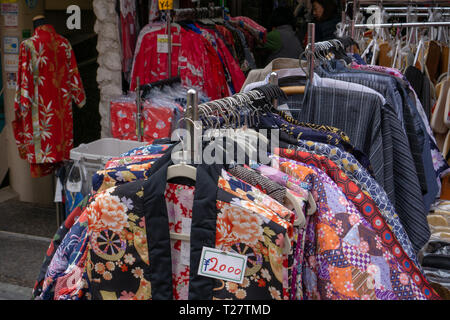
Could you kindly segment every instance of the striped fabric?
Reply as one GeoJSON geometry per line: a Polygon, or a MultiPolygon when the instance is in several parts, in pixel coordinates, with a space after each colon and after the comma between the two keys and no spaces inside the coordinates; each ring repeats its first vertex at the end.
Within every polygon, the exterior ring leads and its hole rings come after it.
{"type": "Polygon", "coordinates": [[[418,123],[414,122],[413,117],[407,105],[404,105],[403,100],[399,103],[397,100],[397,96],[401,97],[399,91],[394,89],[397,84],[395,80],[383,75],[364,73],[325,73],[330,77],[366,85],[386,96],[387,105],[384,105],[382,115],[382,126],[386,127],[390,126],[392,143],[393,163],[394,192],[393,193],[384,185],[384,187],[393,203],[416,251],[419,251],[427,242],[430,236],[430,232],[428,223],[426,219],[427,213],[423,201],[422,192],[426,190],[426,181],[423,163],[422,153],[423,149],[417,148],[416,126],[418,123]],[[400,117],[404,117],[405,121],[399,121],[400,117]]]}
{"type": "Polygon", "coordinates": [[[376,179],[383,187],[390,187],[385,185],[384,167],[386,164],[384,160],[383,143],[381,131],[381,110],[378,97],[372,94],[326,87],[322,87],[310,86],[306,96],[292,95],[285,98],[280,98],[279,104],[287,103],[293,118],[301,122],[317,123],[338,128],[347,134],[354,146],[368,156],[376,179]]]}

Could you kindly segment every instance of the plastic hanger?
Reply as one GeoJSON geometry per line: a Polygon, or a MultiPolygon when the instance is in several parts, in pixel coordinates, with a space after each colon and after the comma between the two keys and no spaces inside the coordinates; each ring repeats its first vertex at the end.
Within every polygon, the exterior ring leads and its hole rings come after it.
{"type": "Polygon", "coordinates": [[[295,195],[290,192],[292,191],[288,190],[287,189],[285,203],[287,204],[291,204],[296,214],[296,219],[294,222],[294,226],[298,226],[298,227],[302,228],[304,227],[306,223],[306,219],[303,210],[303,206],[299,199],[297,199],[295,195]]]}
{"type": "MultiPolygon", "coordinates": [[[[173,160],[180,163],[169,166],[167,170],[167,181],[171,180],[175,178],[187,178],[193,181],[196,181],[197,173],[197,169],[192,166],[187,164],[186,160],[189,151],[185,151],[185,145],[183,139],[180,139],[182,146],[182,151],[178,153],[173,154],[173,160]]],[[[170,232],[170,238],[173,240],[190,241],[190,234],[181,234],[173,232],[170,232]]],[[[181,118],[180,120],[186,120],[191,121],[195,127],[195,123],[191,119],[185,118],[181,118]]]]}

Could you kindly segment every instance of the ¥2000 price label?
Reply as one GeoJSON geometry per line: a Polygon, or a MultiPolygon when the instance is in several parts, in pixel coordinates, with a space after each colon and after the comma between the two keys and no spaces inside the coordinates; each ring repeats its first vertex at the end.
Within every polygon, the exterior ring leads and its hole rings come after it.
{"type": "Polygon", "coordinates": [[[220,250],[204,247],[203,248],[198,273],[200,275],[226,281],[230,281],[242,284],[244,277],[247,264],[247,256],[231,252],[225,252],[220,250]]]}
{"type": "Polygon", "coordinates": [[[173,0],[158,0],[159,8],[159,10],[173,10],[173,0]]]}

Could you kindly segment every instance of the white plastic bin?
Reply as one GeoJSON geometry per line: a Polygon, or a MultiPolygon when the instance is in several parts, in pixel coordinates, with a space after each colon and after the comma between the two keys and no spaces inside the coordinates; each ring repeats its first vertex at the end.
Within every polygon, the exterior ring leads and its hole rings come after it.
{"type": "Polygon", "coordinates": [[[88,186],[86,186],[89,190],[91,189],[92,177],[98,170],[102,170],[107,162],[113,157],[117,157],[135,148],[147,145],[149,143],[142,142],[122,140],[111,138],[105,138],[86,144],[82,144],[76,148],[72,149],[70,153],[70,158],[75,161],[79,161],[80,165],[84,170],[88,186]]]}

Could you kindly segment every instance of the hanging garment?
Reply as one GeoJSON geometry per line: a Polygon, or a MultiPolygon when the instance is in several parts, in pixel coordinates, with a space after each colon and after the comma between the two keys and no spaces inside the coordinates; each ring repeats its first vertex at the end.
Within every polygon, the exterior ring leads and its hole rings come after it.
{"type": "Polygon", "coordinates": [[[424,109],[428,119],[432,118],[431,117],[431,86],[430,79],[426,75],[426,74],[422,72],[414,66],[411,66],[406,69],[405,74],[406,77],[417,94],[419,98],[424,109]]]}
{"type": "MultiPolygon", "coordinates": [[[[413,96],[409,105],[415,118],[416,126],[421,126],[425,128],[429,142],[425,141],[423,153],[423,159],[425,170],[431,169],[429,162],[429,156],[427,153],[430,148],[432,165],[436,174],[436,182],[438,186],[437,193],[440,193],[440,180],[445,175],[445,171],[449,169],[442,155],[439,150],[438,146],[427,116],[417,95],[413,88],[409,84],[409,88],[413,96]],[[416,125],[419,121],[421,125],[416,125]],[[418,120],[419,116],[421,121],[418,120]]],[[[353,63],[352,68],[360,70],[369,70],[389,74],[401,79],[407,80],[405,76],[395,69],[369,65],[365,66],[357,65],[353,63]]],[[[428,183],[430,198],[433,199],[433,193],[436,194],[436,189],[428,183]]],[[[429,175],[427,175],[427,179],[430,179],[429,175]]]]}
{"type": "Polygon", "coordinates": [[[373,200],[379,209],[386,222],[407,254],[419,269],[420,265],[410,240],[396,212],[394,207],[391,203],[385,192],[380,186],[357,161],[351,154],[342,151],[329,145],[310,141],[299,140],[295,150],[307,152],[325,156],[336,164],[362,191],[367,193],[373,200]]]}
{"type": "Polygon", "coordinates": [[[43,292],[44,281],[46,277],[47,271],[51,262],[54,257],[55,253],[59,247],[62,243],[66,236],[85,209],[89,202],[90,194],[81,201],[67,217],[64,222],[59,228],[56,233],[51,242],[46,252],[46,254],[38,275],[37,279],[33,288],[32,295],[35,299],[41,296],[43,292]]]}
{"type": "Polygon", "coordinates": [[[134,53],[138,34],[136,3],[135,0],[120,0],[120,27],[122,62],[122,72],[124,73],[126,82],[129,82],[134,53]]]}
{"type": "Polygon", "coordinates": [[[158,5],[158,1],[156,0],[148,0],[150,1],[149,6],[149,20],[148,20],[150,23],[154,21],[158,18],[158,12],[159,10],[158,5]]]}
{"type": "MultiPolygon", "coordinates": [[[[395,206],[397,212],[401,218],[409,237],[413,244],[416,251],[420,250],[428,240],[430,235],[428,225],[423,218],[428,214],[424,206],[421,186],[417,172],[411,148],[417,146],[412,146],[408,143],[408,139],[402,121],[406,121],[399,115],[403,108],[403,104],[402,95],[396,90],[397,86],[394,79],[388,78],[384,75],[378,75],[358,72],[360,73],[343,73],[335,74],[329,73],[325,76],[335,77],[342,80],[356,81],[380,90],[386,90],[382,91],[386,97],[387,104],[382,107],[383,124],[382,129],[391,131],[385,133],[383,136],[392,139],[392,145],[382,144],[387,153],[391,150],[392,160],[384,163],[384,171],[390,164],[392,173],[384,176],[391,181],[383,184],[377,179],[386,191],[391,201],[395,206]],[[383,81],[386,81],[386,85],[382,87],[383,81]],[[391,82],[394,86],[387,85],[391,82]],[[406,227],[409,222],[410,226],[406,227]]],[[[420,162],[419,155],[422,153],[416,152],[416,160],[420,162]]],[[[344,130],[347,125],[351,126],[350,121],[346,124],[342,124],[344,130]]],[[[375,171],[375,165],[371,160],[372,165],[375,171]]]]}
{"type": "Polygon", "coordinates": [[[432,82],[436,84],[437,79],[439,76],[439,65],[438,61],[440,61],[441,57],[441,48],[439,44],[435,41],[430,41],[427,47],[426,58],[426,69],[427,67],[429,77],[431,81],[432,82]]]}
{"type": "Polygon", "coordinates": [[[56,33],[52,25],[44,25],[35,29],[34,36],[22,42],[20,46],[18,77],[15,99],[15,119],[12,124],[20,156],[31,164],[32,175],[36,177],[42,176],[51,172],[45,169],[70,158],[70,151],[73,147],[73,129],[72,100],[81,108],[85,105],[86,99],[80,75],[77,66],[75,55],[69,42],[64,38],[56,33]]]}
{"type": "MultiPolygon", "coordinates": [[[[199,176],[196,184],[192,216],[190,261],[195,263],[190,265],[189,299],[236,298],[282,299],[287,293],[285,286],[284,275],[288,272],[283,266],[286,258],[283,254],[284,240],[292,238],[292,226],[287,220],[292,213],[279,205],[274,207],[278,214],[261,205],[268,200],[272,205],[277,203],[269,199],[257,190],[226,175],[214,178],[215,171],[209,173],[200,166],[197,170],[199,176]],[[252,253],[258,258],[248,271],[243,287],[234,289],[233,283],[196,276],[202,246],[252,253]],[[209,188],[207,193],[212,196],[202,205],[196,200],[205,188],[209,188]],[[211,187],[215,180],[217,193],[211,193],[211,187]],[[249,228],[242,229],[240,225],[244,222],[248,223],[249,228]],[[210,216],[218,209],[217,218],[210,216]],[[200,238],[200,234],[207,236],[200,238]]],[[[167,250],[160,251],[161,237],[168,237],[167,203],[157,204],[164,196],[165,185],[157,181],[164,181],[167,168],[166,164],[145,182],[139,181],[117,187],[97,196],[95,201],[87,208],[89,237],[87,269],[93,299],[119,298],[126,292],[126,298],[147,299],[173,299],[173,270],[167,268],[166,261],[171,265],[171,251],[169,241],[167,250]],[[107,217],[101,214],[101,208],[114,200],[117,206],[113,225],[109,225],[107,217]],[[98,245],[102,234],[121,244],[118,251],[98,245]],[[120,240],[120,233],[134,233],[134,244],[120,240]],[[155,221],[163,221],[164,228],[155,221]],[[146,241],[145,233],[151,236],[146,241]]]]}
{"type": "MultiPolygon", "coordinates": [[[[323,228],[322,233],[318,229],[309,231],[310,239],[313,250],[318,244],[319,253],[323,253],[324,257],[316,257],[315,261],[331,264],[331,269],[327,265],[324,270],[319,265],[311,266],[310,276],[313,284],[318,283],[317,277],[332,283],[332,287],[323,285],[317,288],[318,292],[312,290],[311,295],[316,299],[318,293],[324,300],[327,294],[332,297],[335,293],[339,298],[348,299],[360,297],[366,294],[373,294],[379,299],[406,299],[415,297],[420,299],[439,298],[426,279],[420,271],[408,257],[380,214],[378,209],[372,199],[363,193],[346,175],[341,173],[334,163],[325,158],[298,151],[280,149],[275,151],[281,156],[312,165],[326,173],[344,192],[348,200],[353,203],[359,213],[356,224],[359,230],[352,230],[354,224],[342,216],[338,218],[341,222],[336,221],[337,215],[332,215],[331,219],[324,217],[319,219],[317,228],[323,228]],[[370,274],[377,279],[374,286],[355,286],[354,280],[361,284],[368,280],[370,274]],[[359,251],[351,246],[359,246],[362,242],[361,236],[367,244],[363,252],[355,253],[359,251]],[[371,264],[375,266],[373,272],[368,268],[371,264]],[[316,270],[322,270],[326,273],[317,274],[316,270]],[[334,229],[341,224],[342,231],[334,229]],[[340,240],[347,235],[348,241],[340,240]],[[361,289],[365,292],[356,292],[357,288],[361,289]],[[383,280],[379,279],[381,275],[385,275],[383,280]],[[406,278],[400,282],[399,277],[406,278]],[[351,230],[357,233],[349,234],[351,230]],[[331,221],[331,225],[326,220],[331,221]],[[389,273],[390,277],[386,278],[389,273]],[[344,285],[348,282],[348,286],[344,285]]],[[[347,213],[348,219],[350,219],[351,214],[347,213]]],[[[344,212],[340,210],[334,212],[339,213],[344,212]]],[[[308,252],[307,245],[304,252],[308,252]]],[[[330,211],[325,209],[324,213],[330,211]]],[[[335,192],[340,189],[335,188],[335,192]]]]}

